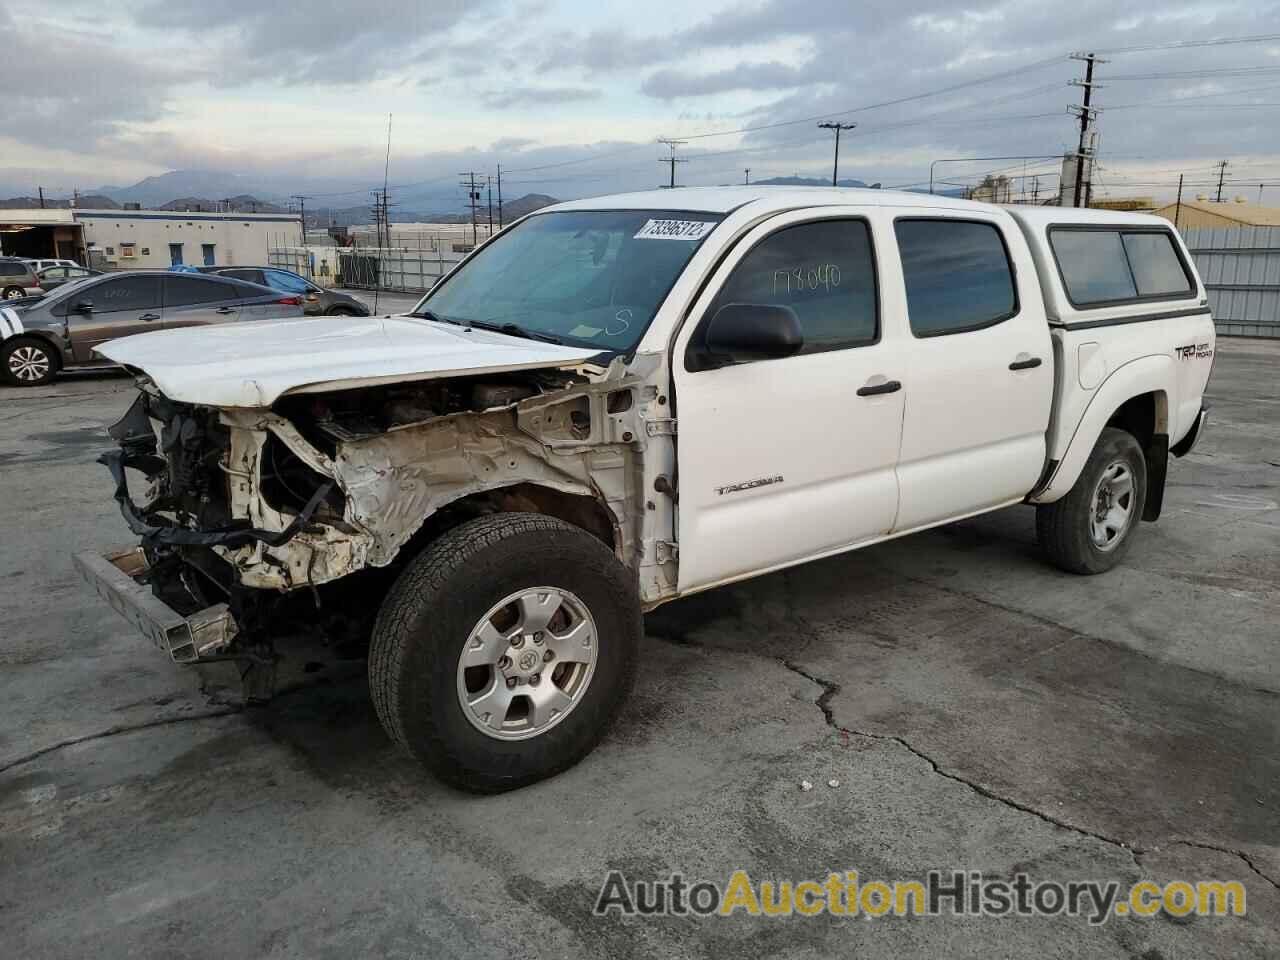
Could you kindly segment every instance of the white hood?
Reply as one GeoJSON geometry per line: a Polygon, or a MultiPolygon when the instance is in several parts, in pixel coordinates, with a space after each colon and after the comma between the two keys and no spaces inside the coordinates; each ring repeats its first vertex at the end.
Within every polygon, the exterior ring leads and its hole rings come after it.
{"type": "Polygon", "coordinates": [[[601,351],[550,344],[477,329],[470,330],[412,317],[324,317],[259,321],[158,331],[114,340],[97,347],[96,352],[113,361],[144,371],[167,397],[179,401],[218,407],[268,407],[283,394],[347,388],[382,383],[540,368],[575,368],[601,351]]]}

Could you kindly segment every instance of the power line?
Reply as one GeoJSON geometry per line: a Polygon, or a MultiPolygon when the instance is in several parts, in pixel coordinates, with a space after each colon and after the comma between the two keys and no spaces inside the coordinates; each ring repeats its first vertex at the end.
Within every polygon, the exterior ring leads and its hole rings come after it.
{"type": "MultiPolygon", "coordinates": [[[[906,96],[806,117],[727,130],[702,132],[682,135],[684,140],[693,140],[757,132],[787,126],[805,124],[832,118],[930,98],[1007,78],[1040,69],[1053,64],[1064,62],[1066,57],[1057,55],[1004,71],[986,75],[940,88],[906,96]]],[[[631,152],[640,149],[638,145],[592,156],[521,168],[512,168],[508,172],[516,173],[531,172],[561,167],[631,152]]]]}
{"type": "Polygon", "coordinates": [[[1131,81],[1138,80],[1202,78],[1218,76],[1253,76],[1280,72],[1280,66],[1252,66],[1248,67],[1223,68],[1180,71],[1173,71],[1160,73],[1108,75],[1108,81],[1131,81]]]}
{"type": "Polygon", "coordinates": [[[1106,49],[1097,51],[1101,54],[1117,54],[1174,49],[1265,42],[1280,41],[1280,34],[1268,34],[1264,35],[1173,41],[1106,49]]]}

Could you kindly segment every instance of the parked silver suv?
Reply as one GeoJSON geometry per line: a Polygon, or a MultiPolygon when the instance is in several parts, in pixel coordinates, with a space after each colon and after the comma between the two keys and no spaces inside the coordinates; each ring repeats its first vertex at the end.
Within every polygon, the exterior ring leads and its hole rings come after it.
{"type": "Polygon", "coordinates": [[[133,271],[70,280],[39,301],[0,307],[0,374],[13,386],[34,386],[49,382],[59,369],[75,365],[106,363],[92,353],[96,347],[108,341],[138,333],[179,327],[304,316],[302,297],[287,295],[253,284],[228,278],[185,274],[133,271]]]}

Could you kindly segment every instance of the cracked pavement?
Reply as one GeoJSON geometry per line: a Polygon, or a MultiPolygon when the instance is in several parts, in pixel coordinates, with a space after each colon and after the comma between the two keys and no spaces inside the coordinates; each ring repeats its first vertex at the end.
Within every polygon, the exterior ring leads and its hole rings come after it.
{"type": "Polygon", "coordinates": [[[264,708],[240,709],[229,666],[186,670],[164,661],[74,577],[70,552],[127,541],[101,466],[102,430],[132,399],[129,381],[115,374],[76,375],[39,391],[0,390],[0,516],[11,535],[0,548],[0,665],[0,940],[12,956],[488,956],[733,957],[739,956],[1219,958],[1280,956],[1280,359],[1280,343],[1220,340],[1209,433],[1195,455],[1172,464],[1164,518],[1143,528],[1123,568],[1098,578],[1070,578],[1037,559],[1031,511],[1020,507],[683,600],[649,615],[638,688],[613,734],[579,767],[517,793],[477,799],[440,787],[380,732],[359,663],[290,650],[289,692],[264,708]],[[1238,879],[1249,890],[1246,918],[1113,919],[1097,927],[1075,918],[593,918],[590,909],[609,869],[647,880],[671,873],[723,882],[738,867],[758,878],[816,879],[855,868],[864,879],[917,880],[933,867],[1059,879],[1238,879]]]}

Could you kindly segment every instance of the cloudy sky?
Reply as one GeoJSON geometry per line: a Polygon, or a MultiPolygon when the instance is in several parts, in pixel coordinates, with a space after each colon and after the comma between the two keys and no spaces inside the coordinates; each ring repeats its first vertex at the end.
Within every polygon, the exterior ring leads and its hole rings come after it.
{"type": "MultiPolygon", "coordinates": [[[[928,182],[931,160],[954,157],[1056,154],[1074,148],[1076,128],[1066,109],[1080,94],[1068,81],[1082,72],[1071,51],[1109,51],[1098,72],[1099,193],[1170,195],[1181,171],[1200,193],[1219,159],[1229,159],[1230,190],[1256,199],[1260,182],[1280,204],[1280,36],[1256,42],[1193,45],[1220,38],[1259,37],[1280,31],[1280,2],[1076,2],[897,0],[701,0],[517,0],[268,0],[136,0],[128,5],[64,0],[55,5],[0,2],[0,185],[41,184],[51,191],[121,184],[174,169],[220,170],[330,193],[334,205],[359,204],[382,178],[388,114],[393,118],[390,183],[453,189],[458,170],[504,168],[509,193],[540,192],[567,197],[654,186],[664,179],[657,137],[686,138],[680,183],[713,184],[793,174],[830,175],[831,140],[814,122],[824,117],[859,124],[842,142],[841,174],[889,186],[928,182]]],[[[1038,172],[1042,191],[1056,189],[1057,162],[1032,159],[942,165],[938,176],[959,182],[999,168],[1030,188],[1038,172]]]]}

